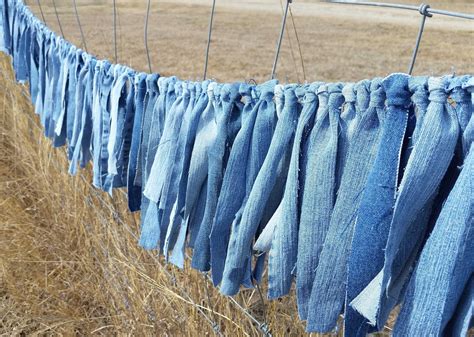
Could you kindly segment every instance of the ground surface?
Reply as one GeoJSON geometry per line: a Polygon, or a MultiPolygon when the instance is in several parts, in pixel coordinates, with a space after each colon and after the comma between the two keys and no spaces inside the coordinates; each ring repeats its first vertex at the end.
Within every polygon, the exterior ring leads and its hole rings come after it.
{"type": "MultiPolygon", "coordinates": [[[[0,56],[0,335],[134,335],[195,336],[214,335],[209,321],[215,321],[223,334],[231,336],[259,336],[258,326],[236,305],[210,288],[208,300],[206,283],[201,275],[188,268],[183,272],[161,267],[155,253],[148,253],[137,247],[138,224],[127,211],[120,192],[112,199],[90,187],[90,176],[84,171],[76,178],[69,177],[63,149],[53,150],[49,141],[44,139],[24,88],[14,83],[7,56],[0,56]]],[[[295,0],[292,9],[294,23],[297,29],[305,71],[304,75],[293,22],[289,19],[277,74],[280,81],[354,81],[407,70],[421,17],[417,12],[348,6],[295,0]]],[[[240,81],[253,79],[261,83],[269,78],[280,24],[282,8],[279,0],[217,0],[208,76],[223,81],[240,81]]],[[[210,0],[152,0],[149,37],[153,71],[188,79],[202,79],[210,0]]],[[[474,24],[470,21],[437,16],[428,19],[414,74],[430,74],[474,73],[474,24]]],[[[118,0],[118,61],[140,70],[148,69],[143,40],[143,30],[146,1],[118,0]]],[[[261,305],[257,291],[248,290],[237,296],[236,300],[260,321],[266,320],[274,336],[303,336],[304,325],[297,319],[294,296],[261,305]]],[[[111,1],[78,0],[78,8],[89,51],[97,56],[114,59],[111,1]]],[[[80,46],[81,38],[70,0],[56,0],[65,38],[80,46]]],[[[433,1],[431,7],[474,13],[474,4],[471,0],[457,1],[433,1]]],[[[51,1],[43,0],[42,5],[48,25],[59,32],[51,1]]],[[[36,1],[29,0],[35,13],[39,14],[36,1]]]]}

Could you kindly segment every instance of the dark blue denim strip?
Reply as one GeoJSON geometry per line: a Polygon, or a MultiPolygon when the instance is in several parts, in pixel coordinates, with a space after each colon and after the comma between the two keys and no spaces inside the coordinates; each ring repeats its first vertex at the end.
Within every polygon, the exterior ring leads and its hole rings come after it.
{"type": "Polygon", "coordinates": [[[365,336],[370,328],[364,317],[351,308],[349,304],[369,283],[377,274],[383,266],[384,260],[384,250],[386,243],[399,179],[402,147],[406,132],[409,110],[408,76],[393,75],[377,83],[372,82],[371,93],[378,89],[381,97],[386,95],[387,109],[383,127],[382,127],[380,143],[372,170],[370,171],[359,208],[352,241],[352,247],[348,263],[346,303],[344,326],[345,336],[365,336]]]}

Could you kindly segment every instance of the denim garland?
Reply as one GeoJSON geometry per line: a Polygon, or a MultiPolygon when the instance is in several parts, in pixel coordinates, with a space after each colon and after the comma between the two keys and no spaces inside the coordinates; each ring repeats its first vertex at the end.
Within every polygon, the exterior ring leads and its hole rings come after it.
{"type": "Polygon", "coordinates": [[[345,301],[345,334],[358,336],[368,331],[367,320],[381,327],[393,306],[405,300],[394,334],[417,333],[416,324],[429,322],[434,334],[465,334],[472,314],[472,237],[458,233],[470,231],[470,206],[454,212],[457,204],[472,203],[472,192],[465,190],[471,175],[468,154],[474,135],[472,80],[470,76],[433,78],[398,75],[352,84],[275,85],[275,81],[256,86],[208,82],[196,83],[138,73],[126,67],[99,60],[56,35],[43,25],[20,0],[3,1],[0,16],[1,48],[11,54],[16,80],[29,83],[31,99],[47,136],[55,147],[67,144],[71,175],[93,159],[93,185],[111,193],[113,188],[128,186],[130,210],[142,210],[140,244],[148,249],[160,248],[170,262],[183,268],[186,246],[194,248],[193,266],[201,270],[212,270],[214,282],[224,294],[235,294],[241,285],[251,287],[262,278],[266,253],[270,250],[269,293],[270,298],[287,295],[295,272],[299,316],[308,320],[308,330],[330,331],[345,301]],[[427,279],[433,264],[441,262],[449,278],[427,279]],[[406,94],[407,82],[413,104],[408,114],[405,105],[390,100],[406,94]],[[441,235],[454,216],[457,220],[456,236],[441,235]],[[435,258],[447,242],[454,248],[435,258]],[[264,252],[254,258],[251,248],[256,238],[255,247],[264,252]],[[391,81],[408,79],[401,90],[391,81]],[[383,91],[387,93],[387,110],[383,105],[383,91]],[[235,99],[227,100],[230,87],[235,99]],[[227,122],[224,111],[233,111],[227,122]],[[466,162],[458,178],[459,169],[465,157],[466,162]],[[368,258],[378,262],[363,265],[368,258]],[[371,212],[375,206],[386,211],[371,212]],[[347,289],[334,286],[347,283],[347,289]],[[425,237],[432,230],[424,249],[425,237]],[[318,99],[314,91],[321,86],[318,99]],[[425,300],[437,293],[432,302],[425,300]]]}

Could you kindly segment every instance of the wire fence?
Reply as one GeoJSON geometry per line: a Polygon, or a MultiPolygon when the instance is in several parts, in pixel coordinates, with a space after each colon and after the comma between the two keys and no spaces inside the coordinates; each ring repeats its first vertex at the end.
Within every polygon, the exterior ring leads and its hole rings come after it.
{"type": "MultiPolygon", "coordinates": [[[[169,271],[155,254],[145,252],[168,278],[169,283],[178,289],[182,297],[201,314],[203,318],[210,326],[215,335],[219,336],[223,335],[219,322],[220,314],[215,311],[211,298],[209,286],[212,282],[208,274],[202,274],[206,284],[206,297],[207,305],[203,306],[194,300],[184,286],[180,284],[173,271],[169,271]]],[[[398,8],[412,10],[419,10],[422,19],[409,67],[410,75],[413,70],[422,36],[426,18],[436,14],[469,19],[474,19],[474,15],[432,9],[428,6],[418,7],[392,4],[360,2],[339,0],[328,0],[328,2],[350,4],[398,8]]],[[[276,46],[275,55],[270,78],[275,77],[288,14],[289,12],[296,40],[304,81],[306,81],[306,75],[303,54],[294,17],[291,11],[291,0],[286,0],[276,46]]],[[[264,336],[272,336],[265,313],[266,304],[259,286],[248,297],[258,294],[263,310],[263,320],[253,314],[251,309],[245,303],[241,303],[231,296],[227,299],[238,310],[245,315],[264,336]]],[[[97,207],[97,204],[111,212],[119,225],[138,241],[136,231],[130,226],[117,207],[103,197],[103,193],[91,187],[92,194],[85,197],[90,207],[97,207]]],[[[205,58],[203,78],[207,78],[211,41],[216,4],[216,0],[213,0],[209,22],[208,37],[204,52],[205,58]]],[[[113,41],[115,62],[119,61],[118,42],[120,32],[117,32],[117,10],[116,1],[113,0],[113,41]]],[[[146,52],[149,71],[152,72],[152,63],[150,57],[148,43],[148,29],[151,1],[147,2],[147,8],[144,25],[144,48],[146,52]]],[[[83,48],[87,51],[87,43],[77,6],[76,0],[73,0],[74,13],[80,34],[83,48]]],[[[62,36],[65,37],[61,20],[55,1],[53,0],[54,12],[62,36]]],[[[45,17],[41,0],[36,0],[36,6],[41,15],[42,20],[47,23],[45,17]]],[[[28,111],[24,115],[38,128],[42,128],[28,111]]],[[[91,185],[90,180],[81,172],[80,177],[85,184],[91,185]]],[[[56,161],[49,161],[59,171],[64,171],[64,168],[59,167],[56,161]]],[[[126,193],[122,190],[118,190],[124,201],[126,193]]],[[[23,89],[26,98],[30,95],[23,89]]],[[[8,78],[3,74],[4,79],[8,78]]],[[[386,325],[387,330],[391,329],[386,325]]],[[[123,203],[119,206],[124,207],[123,203]]]]}

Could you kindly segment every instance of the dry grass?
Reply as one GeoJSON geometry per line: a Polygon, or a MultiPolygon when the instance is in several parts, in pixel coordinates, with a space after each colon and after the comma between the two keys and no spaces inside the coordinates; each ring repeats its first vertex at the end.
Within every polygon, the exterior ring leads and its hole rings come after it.
{"type": "MultiPolygon", "coordinates": [[[[9,59],[0,53],[0,222],[1,226],[0,259],[0,333],[4,335],[83,335],[96,334],[186,336],[214,335],[202,312],[217,322],[225,336],[259,335],[259,329],[236,305],[210,287],[209,294],[211,301],[207,300],[207,283],[204,277],[188,267],[182,272],[162,263],[155,252],[147,252],[137,246],[138,218],[126,212],[123,194],[116,192],[113,199],[91,187],[89,170],[81,171],[84,176],[70,177],[67,173],[67,160],[63,149],[53,149],[49,140],[44,138],[29,100],[27,89],[14,82],[9,59]]],[[[406,69],[416,33],[418,18],[415,14],[407,22],[391,21],[384,23],[372,19],[363,21],[342,19],[329,15],[310,15],[298,10],[295,3],[295,18],[302,44],[308,80],[356,80],[406,69]]],[[[277,1],[269,11],[234,10],[227,6],[218,7],[209,68],[210,77],[228,81],[253,78],[261,82],[268,77],[279,23],[279,5],[277,1]]],[[[154,70],[187,78],[198,78],[201,74],[209,7],[194,5],[159,2],[152,14],[150,36],[154,70]]],[[[472,32],[456,25],[448,29],[428,29],[420,51],[417,72],[438,73],[448,72],[454,64],[459,72],[474,72],[472,32]]],[[[141,28],[145,2],[119,1],[120,27],[119,60],[141,70],[146,70],[141,28]]],[[[101,57],[112,58],[111,10],[101,2],[79,1],[79,8],[86,34],[89,50],[101,57]]],[[[273,336],[298,336],[304,334],[304,325],[297,319],[294,295],[278,301],[266,302],[266,315],[273,336]]],[[[301,66],[293,62],[287,37],[282,52],[279,74],[281,79],[303,80],[301,66]]],[[[79,33],[68,1],[57,1],[66,37],[80,45],[79,33]]],[[[257,291],[246,290],[235,298],[259,319],[263,321],[263,312],[257,291]]],[[[44,8],[49,26],[57,27],[50,4],[44,0],[44,8]]],[[[454,9],[470,10],[473,6],[462,2],[454,9]]],[[[294,32],[290,30],[294,51],[296,55],[294,32]]]]}
{"type": "MultiPolygon", "coordinates": [[[[219,324],[221,331],[228,336],[254,336],[259,334],[257,326],[227,298],[220,296],[214,288],[209,287],[210,303],[207,299],[207,283],[204,277],[187,266],[184,272],[162,263],[155,252],[147,252],[138,247],[136,237],[139,232],[136,218],[127,212],[123,195],[115,191],[114,199],[90,186],[89,170],[82,171],[83,176],[72,177],[67,174],[67,160],[63,149],[53,149],[49,140],[43,136],[25,87],[15,83],[8,58],[0,53],[0,215],[1,231],[0,254],[0,335],[97,334],[188,336],[213,335],[212,328],[198,307],[219,324]]],[[[274,335],[300,336],[304,331],[304,326],[296,319],[294,298],[288,298],[268,303],[266,307],[268,322],[274,335]]],[[[235,298],[259,320],[263,320],[262,306],[257,291],[247,290],[235,298]]]]}

